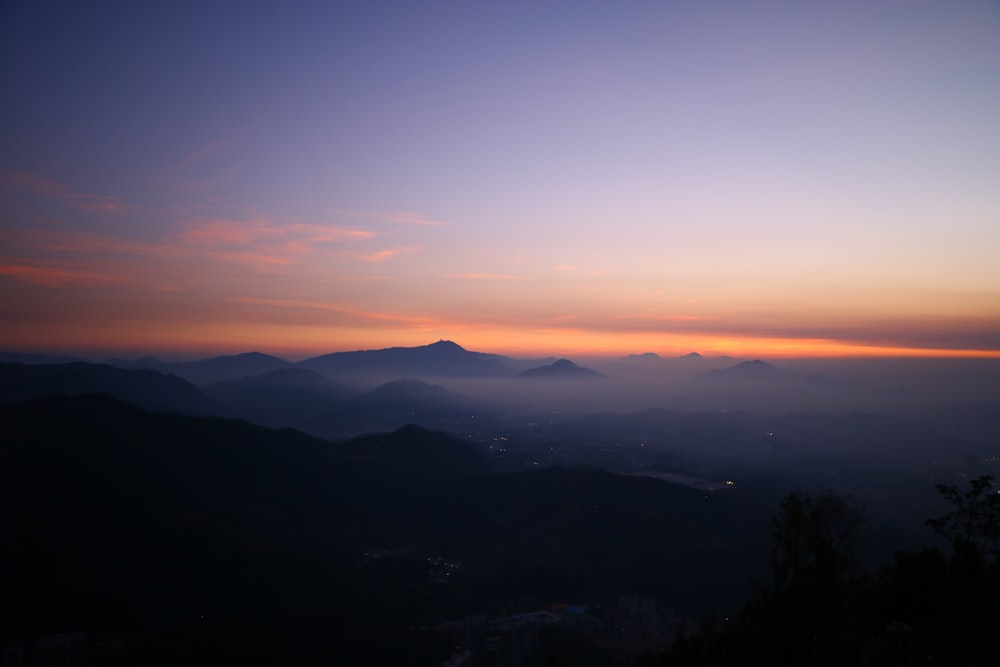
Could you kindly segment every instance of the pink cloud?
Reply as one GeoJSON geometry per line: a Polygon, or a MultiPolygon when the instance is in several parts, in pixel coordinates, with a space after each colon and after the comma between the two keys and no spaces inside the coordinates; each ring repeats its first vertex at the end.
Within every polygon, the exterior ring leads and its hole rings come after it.
{"type": "Polygon", "coordinates": [[[184,240],[195,245],[210,246],[264,244],[280,245],[285,251],[295,254],[306,254],[317,244],[374,238],[376,233],[366,230],[307,223],[276,223],[266,218],[247,220],[239,220],[212,218],[198,218],[188,222],[186,231],[181,235],[184,240]]]}
{"type": "Polygon", "coordinates": [[[174,170],[179,171],[184,169],[205,159],[218,152],[233,141],[233,137],[226,137],[211,142],[200,147],[184,156],[175,166],[174,170]]]}
{"type": "Polygon", "coordinates": [[[449,221],[437,219],[412,211],[400,210],[341,210],[334,213],[339,217],[349,220],[356,220],[368,223],[391,223],[403,225],[413,225],[430,227],[451,225],[449,221]]]}
{"type": "Polygon", "coordinates": [[[445,277],[458,279],[481,280],[516,280],[514,281],[526,280],[522,276],[507,274],[477,273],[459,273],[457,274],[445,274],[445,277]]]}
{"type": "Polygon", "coordinates": [[[14,263],[0,263],[0,275],[9,276],[19,280],[49,287],[56,288],[71,284],[91,286],[127,282],[127,277],[118,275],[84,270],[78,270],[49,266],[38,266],[14,263]]]}
{"type": "Polygon", "coordinates": [[[228,261],[242,263],[264,269],[272,269],[276,267],[290,265],[296,263],[296,260],[285,257],[255,253],[222,252],[224,253],[217,253],[213,256],[228,261]]]}
{"type": "Polygon", "coordinates": [[[401,324],[424,327],[439,327],[452,325],[447,320],[426,316],[364,310],[342,305],[319,302],[285,299],[270,299],[250,297],[233,297],[228,300],[235,303],[270,306],[282,308],[293,308],[326,311],[349,317],[361,321],[401,324]]]}
{"type": "Polygon", "coordinates": [[[82,210],[104,212],[116,212],[131,208],[118,197],[85,193],[74,190],[65,185],[39,175],[26,172],[7,170],[0,170],[0,187],[8,189],[26,192],[32,196],[39,198],[65,201],[75,208],[82,210]]]}
{"type": "Polygon", "coordinates": [[[56,229],[42,230],[11,229],[0,231],[0,238],[12,242],[14,246],[27,249],[31,249],[74,253],[135,255],[147,257],[161,257],[186,253],[185,249],[175,246],[134,241],[109,236],[56,229]]]}
{"type": "Polygon", "coordinates": [[[419,250],[420,246],[399,246],[392,248],[386,249],[367,254],[358,255],[355,257],[361,261],[375,263],[382,262],[392,258],[402,253],[413,252],[419,250]]]}
{"type": "Polygon", "coordinates": [[[390,211],[383,214],[384,219],[390,222],[401,224],[412,224],[424,226],[442,226],[451,224],[447,221],[432,219],[418,213],[407,211],[390,211]]]}

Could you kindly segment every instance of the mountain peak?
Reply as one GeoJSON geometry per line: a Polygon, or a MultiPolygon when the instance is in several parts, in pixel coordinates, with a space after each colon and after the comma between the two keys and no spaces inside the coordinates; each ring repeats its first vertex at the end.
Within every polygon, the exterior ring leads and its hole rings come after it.
{"type": "Polygon", "coordinates": [[[741,362],[728,367],[710,372],[709,376],[717,378],[742,379],[758,379],[777,378],[784,375],[782,371],[773,365],[758,359],[741,362]]]}
{"type": "Polygon", "coordinates": [[[557,360],[551,364],[546,366],[542,366],[524,371],[518,375],[520,377],[553,378],[588,377],[592,378],[603,377],[600,373],[579,365],[568,359],[563,358],[557,360]]]}
{"type": "Polygon", "coordinates": [[[428,349],[438,351],[459,352],[466,352],[465,348],[450,340],[442,339],[427,346],[428,349]]]}
{"type": "Polygon", "coordinates": [[[625,357],[626,360],[658,361],[662,359],[661,356],[653,352],[647,352],[639,354],[630,354],[625,357]]]}

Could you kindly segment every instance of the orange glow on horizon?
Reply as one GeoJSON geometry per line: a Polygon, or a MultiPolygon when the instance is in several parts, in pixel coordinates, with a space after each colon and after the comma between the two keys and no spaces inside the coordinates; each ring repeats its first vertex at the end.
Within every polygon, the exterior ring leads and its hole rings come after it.
{"type": "Polygon", "coordinates": [[[706,356],[782,358],[893,357],[926,358],[1000,358],[1000,350],[931,348],[856,343],[827,339],[746,337],[687,334],[664,334],[641,332],[608,334],[574,330],[514,329],[427,321],[420,324],[393,322],[375,329],[279,324],[242,325],[181,322],[131,322],[109,327],[82,327],[73,331],[71,338],[63,329],[40,330],[32,326],[0,329],[6,350],[151,354],[190,356],[256,351],[297,359],[334,352],[428,345],[438,340],[451,340],[468,350],[523,358],[544,357],[615,357],[652,352],[664,357],[680,356],[694,351],[706,356]]]}

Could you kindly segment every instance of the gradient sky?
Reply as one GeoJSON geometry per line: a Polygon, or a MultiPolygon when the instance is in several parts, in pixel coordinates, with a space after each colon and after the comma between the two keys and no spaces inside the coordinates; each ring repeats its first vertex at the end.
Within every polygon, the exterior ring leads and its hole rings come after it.
{"type": "Polygon", "coordinates": [[[40,2],[12,0],[0,6],[0,349],[164,353],[260,351],[294,355],[454,340],[470,349],[517,354],[715,353],[788,355],[1000,353],[1000,2],[950,0],[615,2],[40,2]]]}

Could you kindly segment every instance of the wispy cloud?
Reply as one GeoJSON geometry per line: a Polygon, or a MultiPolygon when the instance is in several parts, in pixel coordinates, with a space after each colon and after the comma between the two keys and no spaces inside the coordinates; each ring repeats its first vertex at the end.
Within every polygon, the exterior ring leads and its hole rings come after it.
{"type": "Polygon", "coordinates": [[[390,222],[401,224],[408,224],[426,226],[442,226],[451,224],[447,221],[433,219],[418,213],[407,211],[390,211],[383,214],[384,219],[390,222]]]}
{"type": "Polygon", "coordinates": [[[457,279],[476,280],[505,280],[518,281],[527,280],[522,276],[510,274],[480,273],[454,273],[452,274],[444,274],[444,277],[457,279]]]}
{"type": "Polygon", "coordinates": [[[120,197],[95,194],[81,192],[41,175],[20,171],[5,170],[0,170],[0,186],[6,189],[24,192],[36,198],[59,200],[64,201],[75,208],[81,210],[105,212],[116,212],[130,208],[120,197]]]}
{"type": "Polygon", "coordinates": [[[452,224],[450,221],[438,219],[414,211],[400,210],[341,210],[334,213],[340,219],[357,221],[367,223],[390,223],[400,225],[408,225],[428,227],[446,226],[452,224]]]}
{"type": "Polygon", "coordinates": [[[221,150],[233,141],[234,137],[231,136],[218,139],[201,146],[187,154],[177,162],[174,167],[174,171],[180,171],[202,161],[221,150]]]}
{"type": "Polygon", "coordinates": [[[379,263],[393,258],[403,253],[415,252],[421,249],[420,246],[398,246],[396,247],[381,250],[370,253],[356,255],[356,258],[362,261],[372,263],[379,263]]]}
{"type": "Polygon", "coordinates": [[[373,238],[377,235],[373,231],[309,223],[285,223],[277,222],[265,217],[247,220],[212,218],[197,218],[186,223],[186,230],[181,235],[183,239],[193,244],[213,246],[224,245],[243,245],[261,242],[285,242],[289,248],[301,253],[307,252],[314,244],[373,238]]]}
{"type": "Polygon", "coordinates": [[[137,241],[104,235],[55,229],[9,229],[0,231],[0,239],[7,241],[17,248],[83,254],[111,254],[140,256],[148,258],[172,256],[189,252],[180,246],[137,241]]]}
{"type": "Polygon", "coordinates": [[[8,276],[26,282],[42,285],[48,287],[57,288],[69,285],[78,285],[93,286],[127,282],[126,276],[87,270],[78,270],[56,266],[47,266],[33,265],[6,260],[0,260],[0,275],[8,276]]]}
{"type": "MultiPolygon", "coordinates": [[[[190,247],[207,253],[219,260],[249,264],[263,270],[273,270],[277,267],[305,262],[306,258],[341,243],[371,239],[377,235],[374,231],[311,223],[275,221],[265,217],[246,220],[211,218],[200,218],[189,221],[180,238],[190,247]]],[[[395,249],[360,257],[366,261],[382,261],[404,249],[395,249]]]]}
{"type": "Polygon", "coordinates": [[[304,309],[330,312],[360,323],[366,322],[371,323],[394,324],[423,327],[441,327],[452,326],[452,322],[431,316],[413,315],[401,313],[375,311],[355,308],[347,305],[322,302],[288,299],[276,299],[249,297],[233,297],[228,300],[237,303],[268,306],[293,309],[304,309]]]}

